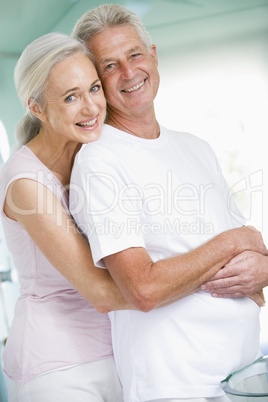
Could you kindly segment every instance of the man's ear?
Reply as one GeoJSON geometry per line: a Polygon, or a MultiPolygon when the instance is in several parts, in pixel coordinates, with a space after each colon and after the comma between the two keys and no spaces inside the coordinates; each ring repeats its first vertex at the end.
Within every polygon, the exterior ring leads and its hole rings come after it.
{"type": "Polygon", "coordinates": [[[46,120],[46,116],[43,107],[39,104],[41,103],[36,102],[33,98],[30,98],[28,101],[28,107],[32,114],[41,121],[43,122],[46,120]]]}
{"type": "Polygon", "coordinates": [[[157,54],[156,45],[153,44],[152,47],[151,53],[153,58],[155,61],[157,68],[158,66],[158,58],[157,54]]]}

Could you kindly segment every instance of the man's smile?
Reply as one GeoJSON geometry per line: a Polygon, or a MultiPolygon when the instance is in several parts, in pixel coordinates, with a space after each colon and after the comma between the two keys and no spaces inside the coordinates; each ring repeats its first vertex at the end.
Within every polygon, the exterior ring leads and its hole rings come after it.
{"type": "Polygon", "coordinates": [[[125,92],[130,93],[136,91],[142,87],[144,85],[145,81],[144,79],[143,81],[136,85],[128,89],[121,90],[123,91],[121,92],[125,92]]]}

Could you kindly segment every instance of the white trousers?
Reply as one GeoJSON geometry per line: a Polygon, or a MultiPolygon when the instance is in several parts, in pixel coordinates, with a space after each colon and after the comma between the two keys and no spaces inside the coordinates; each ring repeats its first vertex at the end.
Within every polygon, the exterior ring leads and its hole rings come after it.
{"type": "Polygon", "coordinates": [[[122,389],[118,377],[113,358],[112,357],[93,362],[87,363],[72,367],[47,373],[25,383],[20,384],[8,378],[7,377],[8,399],[9,402],[100,402],[123,402],[122,389]]]}

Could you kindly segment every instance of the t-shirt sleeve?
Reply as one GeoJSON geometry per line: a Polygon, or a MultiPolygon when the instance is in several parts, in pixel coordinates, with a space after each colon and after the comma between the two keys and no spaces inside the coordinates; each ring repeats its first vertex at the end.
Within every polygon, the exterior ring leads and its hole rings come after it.
{"type": "Polygon", "coordinates": [[[145,247],[143,236],[139,229],[142,210],[142,193],[127,174],[125,168],[118,164],[113,163],[113,165],[103,158],[102,160],[93,158],[76,163],[73,169],[72,174],[70,190],[70,211],[80,229],[87,237],[90,244],[95,265],[104,268],[105,266],[102,260],[104,257],[124,250],[133,247],[145,247]]]}

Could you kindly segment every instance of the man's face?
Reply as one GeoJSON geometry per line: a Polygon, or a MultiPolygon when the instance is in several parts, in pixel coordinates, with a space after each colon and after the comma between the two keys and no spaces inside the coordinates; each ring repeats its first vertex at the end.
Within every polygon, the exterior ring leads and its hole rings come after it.
{"type": "Polygon", "coordinates": [[[148,108],[153,107],[153,102],[158,90],[159,82],[159,76],[157,68],[157,62],[156,47],[153,45],[150,53],[143,43],[135,30],[131,26],[125,25],[121,27],[106,28],[106,30],[95,36],[88,42],[88,46],[94,56],[98,73],[102,82],[107,101],[109,116],[115,115],[127,118],[132,118],[139,115],[148,108]]]}

